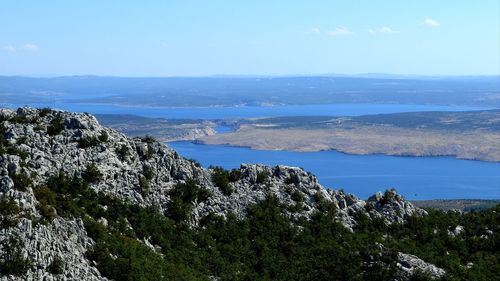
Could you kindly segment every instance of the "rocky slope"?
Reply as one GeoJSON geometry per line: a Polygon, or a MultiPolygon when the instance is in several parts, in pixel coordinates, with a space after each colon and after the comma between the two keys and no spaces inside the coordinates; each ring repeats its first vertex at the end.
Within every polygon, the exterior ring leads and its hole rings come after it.
{"type": "MultiPolygon", "coordinates": [[[[356,223],[354,214],[361,213],[371,218],[382,218],[389,224],[403,221],[410,216],[426,214],[423,210],[415,207],[394,191],[376,194],[365,201],[351,194],[324,188],[313,175],[299,168],[282,166],[273,167],[245,164],[236,171],[238,177],[229,183],[230,193],[215,185],[212,179],[217,170],[200,168],[195,162],[182,158],[174,151],[150,138],[130,138],[111,129],[101,126],[93,116],[86,114],[27,108],[21,108],[15,111],[6,109],[0,111],[0,132],[3,136],[0,159],[0,197],[13,198],[20,209],[19,222],[15,225],[1,228],[0,241],[5,241],[14,236],[24,244],[22,256],[31,258],[33,265],[23,280],[104,280],[98,270],[85,258],[85,253],[94,243],[86,232],[80,219],[57,218],[48,224],[35,223],[41,216],[33,189],[47,182],[48,177],[61,173],[85,177],[90,168],[99,171],[103,179],[91,185],[92,189],[141,206],[154,206],[161,212],[168,212],[169,192],[178,183],[193,179],[212,194],[205,202],[195,203],[190,218],[190,224],[195,227],[202,217],[210,213],[221,215],[232,213],[239,217],[245,216],[247,207],[273,193],[283,205],[299,207],[290,209],[289,215],[294,218],[308,218],[326,202],[336,207],[338,220],[346,227],[351,229],[356,223]],[[62,258],[65,262],[63,274],[51,274],[49,268],[56,258],[62,258]],[[25,179],[23,190],[14,184],[25,179]]],[[[421,268],[437,276],[443,273],[420,259],[402,254],[401,259],[404,272],[412,272],[413,268],[421,268]]],[[[17,280],[12,276],[1,276],[0,280],[17,280]]]]}

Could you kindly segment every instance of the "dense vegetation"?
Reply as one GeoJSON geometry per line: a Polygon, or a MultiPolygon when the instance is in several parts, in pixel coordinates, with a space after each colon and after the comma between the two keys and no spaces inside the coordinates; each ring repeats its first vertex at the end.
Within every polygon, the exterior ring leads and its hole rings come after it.
{"type": "MultiPolygon", "coordinates": [[[[316,213],[310,221],[291,221],[284,213],[291,206],[284,206],[272,195],[250,208],[244,220],[231,215],[225,218],[210,214],[203,218],[199,227],[189,227],[190,213],[194,203],[203,201],[211,196],[210,192],[192,180],[177,185],[170,193],[171,201],[166,214],[161,214],[155,207],[143,208],[92,190],[88,185],[101,179],[94,166],[87,166],[85,178],[69,177],[63,174],[51,177],[47,183],[34,189],[43,218],[39,223],[49,223],[56,216],[82,218],[88,234],[96,241],[96,245],[88,252],[88,258],[94,261],[104,276],[117,280],[207,280],[209,276],[216,276],[222,280],[391,280],[401,274],[396,268],[397,251],[414,254],[445,269],[448,273],[443,280],[498,280],[500,271],[499,264],[499,218],[500,206],[483,212],[462,214],[450,212],[430,211],[428,216],[411,218],[407,223],[388,226],[382,222],[357,215],[358,224],[354,232],[350,232],[334,219],[336,210],[325,202],[321,212],[316,213]],[[465,229],[456,235],[450,233],[459,224],[465,229]],[[146,240],[153,245],[154,249],[141,242],[146,240]]],[[[2,199],[0,203],[1,219],[3,226],[11,225],[15,216],[12,212],[12,200],[2,199]]],[[[12,271],[21,274],[30,266],[29,261],[13,255],[18,260],[0,259],[8,262],[12,271]]],[[[59,274],[63,269],[65,261],[57,260],[47,270],[59,274]]],[[[425,274],[417,274],[413,280],[429,280],[425,274]]],[[[298,194],[291,194],[298,205],[304,199],[298,194]]],[[[13,239],[12,244],[19,246],[13,239]]],[[[317,199],[319,203],[325,200],[317,199]]]]}
{"type": "Polygon", "coordinates": [[[228,171],[219,166],[213,167],[212,166],[208,168],[212,170],[212,181],[214,185],[218,187],[224,195],[229,195],[234,191],[232,186],[229,184],[232,182],[238,181],[241,176],[241,172],[239,170],[235,169],[228,171]]]}

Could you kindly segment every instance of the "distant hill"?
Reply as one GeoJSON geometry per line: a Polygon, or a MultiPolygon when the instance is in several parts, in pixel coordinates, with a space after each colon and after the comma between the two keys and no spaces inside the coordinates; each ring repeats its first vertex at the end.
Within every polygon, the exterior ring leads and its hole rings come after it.
{"type": "Polygon", "coordinates": [[[466,212],[471,211],[479,211],[490,208],[494,208],[496,205],[500,204],[500,200],[477,200],[473,199],[451,200],[440,200],[436,199],[434,200],[418,200],[412,201],[413,204],[421,208],[432,208],[446,211],[453,210],[458,210],[466,212]]]}
{"type": "Polygon", "coordinates": [[[95,116],[102,125],[112,128],[131,137],[143,136],[148,135],[153,137],[160,141],[168,142],[172,141],[189,140],[194,140],[201,137],[215,134],[214,128],[217,124],[213,121],[189,119],[173,119],[149,118],[135,115],[105,114],[97,114],[95,116]]]}
{"type": "Polygon", "coordinates": [[[248,105],[279,105],[353,103],[423,104],[482,106],[500,108],[500,76],[456,77],[408,77],[367,74],[363,76],[346,77],[330,76],[265,77],[207,77],[191,78],[187,77],[155,78],[133,78],[117,77],[77,76],[46,78],[20,77],[0,77],[0,102],[18,104],[29,103],[78,102],[131,105],[138,106],[225,106],[248,105]]]}

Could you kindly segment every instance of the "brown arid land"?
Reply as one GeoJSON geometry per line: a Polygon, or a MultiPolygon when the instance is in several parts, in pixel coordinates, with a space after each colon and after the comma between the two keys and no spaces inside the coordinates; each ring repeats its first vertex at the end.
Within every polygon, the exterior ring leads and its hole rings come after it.
{"type": "Polygon", "coordinates": [[[462,159],[489,161],[500,161],[500,131],[497,127],[500,123],[500,110],[490,111],[455,113],[416,113],[390,114],[345,118],[300,117],[282,118],[271,118],[248,120],[244,123],[234,132],[202,137],[197,140],[205,144],[219,144],[249,147],[253,149],[264,150],[312,151],[333,150],[353,154],[380,154],[404,156],[451,156],[462,159]]]}

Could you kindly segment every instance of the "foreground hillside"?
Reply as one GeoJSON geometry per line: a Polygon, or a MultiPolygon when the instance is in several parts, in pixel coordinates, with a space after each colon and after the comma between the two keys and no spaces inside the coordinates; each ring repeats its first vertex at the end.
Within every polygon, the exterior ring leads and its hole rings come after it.
{"type": "Polygon", "coordinates": [[[241,121],[239,128],[236,132],[201,137],[199,141],[208,144],[225,144],[267,150],[311,151],[334,150],[352,154],[378,154],[412,156],[453,156],[457,158],[500,162],[500,110],[486,110],[484,111],[454,112],[416,112],[370,115],[351,117],[312,116],[260,118],[241,121]]]}
{"type": "Polygon", "coordinates": [[[480,213],[459,214],[427,211],[417,208],[393,191],[376,194],[366,201],[340,191],[327,190],[319,184],[314,176],[298,168],[281,166],[243,165],[238,169],[227,171],[216,167],[205,169],[149,137],[131,139],[113,130],[103,127],[91,115],[39,109],[21,108],[16,111],[0,110],[0,280],[312,280],[426,280],[432,278],[443,278],[447,280],[498,280],[499,207],[480,213]]]}

